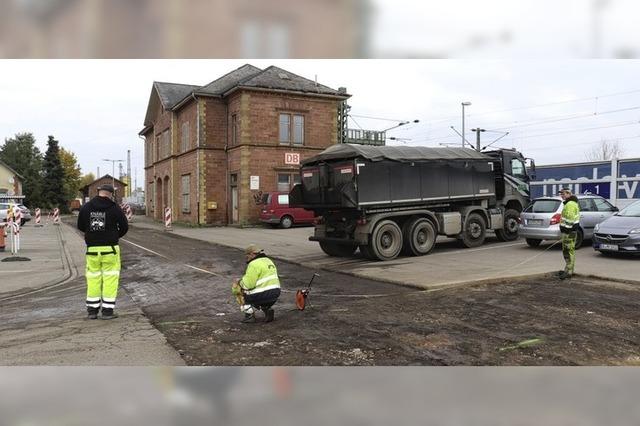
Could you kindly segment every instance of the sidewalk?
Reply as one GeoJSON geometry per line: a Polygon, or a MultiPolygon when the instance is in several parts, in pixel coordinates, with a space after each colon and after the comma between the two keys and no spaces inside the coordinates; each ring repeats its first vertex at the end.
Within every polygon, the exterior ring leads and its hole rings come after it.
{"type": "Polygon", "coordinates": [[[29,258],[31,261],[1,262],[5,259],[11,257],[9,241],[7,237],[5,252],[0,252],[0,272],[3,278],[0,284],[0,293],[36,288],[61,281],[71,276],[72,271],[66,261],[66,257],[64,254],[66,242],[62,230],[63,226],[49,225],[38,228],[34,226],[31,221],[20,229],[20,250],[17,256],[29,258]]]}
{"type": "MultiPolygon", "coordinates": [[[[553,273],[565,267],[559,244],[549,249],[550,243],[545,243],[538,248],[529,248],[523,240],[501,243],[492,236],[484,246],[473,249],[461,248],[456,240],[439,237],[437,246],[430,255],[419,257],[400,257],[392,261],[378,262],[364,260],[358,255],[352,258],[336,258],[325,255],[316,242],[308,241],[308,237],[313,234],[313,227],[304,227],[287,229],[220,227],[209,227],[195,228],[178,225],[171,232],[177,235],[241,249],[252,243],[256,243],[270,255],[308,267],[346,273],[360,277],[429,289],[433,289],[473,282],[492,282],[520,277],[553,273]]],[[[576,269],[579,274],[638,283],[640,279],[637,273],[638,259],[628,258],[605,258],[587,245],[576,252],[576,269]]],[[[134,227],[164,230],[163,225],[141,216],[135,216],[134,227]]]]}
{"type": "MultiPolygon", "coordinates": [[[[111,321],[87,320],[84,304],[86,289],[84,274],[85,245],[81,236],[70,226],[63,224],[39,228],[27,225],[22,233],[22,248],[18,255],[31,258],[31,262],[0,262],[0,273],[4,277],[6,272],[11,278],[1,280],[0,301],[3,307],[0,311],[0,365],[100,365],[104,366],[125,365],[184,365],[184,361],[175,350],[168,345],[165,338],[150,322],[125,291],[121,288],[119,292],[118,307],[119,318],[111,321]],[[22,292],[31,292],[21,297],[22,292]]],[[[127,271],[122,271],[122,281],[126,280],[127,271]]],[[[3,253],[3,258],[11,253],[3,253]]]]}

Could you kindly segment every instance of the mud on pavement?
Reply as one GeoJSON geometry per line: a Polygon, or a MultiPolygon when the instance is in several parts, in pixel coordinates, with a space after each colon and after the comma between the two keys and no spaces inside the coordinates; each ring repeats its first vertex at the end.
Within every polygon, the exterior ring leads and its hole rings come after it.
{"type": "Polygon", "coordinates": [[[189,365],[597,365],[640,364],[640,329],[639,325],[640,286],[575,278],[570,283],[553,279],[523,280],[505,284],[488,284],[429,292],[323,271],[313,284],[307,309],[301,312],[294,305],[294,290],[305,287],[315,270],[276,259],[284,292],[276,306],[276,322],[269,323],[242,324],[239,310],[229,291],[230,283],[244,271],[244,256],[239,250],[160,232],[133,228],[125,239],[139,246],[123,242],[123,265],[122,286],[189,365]]]}

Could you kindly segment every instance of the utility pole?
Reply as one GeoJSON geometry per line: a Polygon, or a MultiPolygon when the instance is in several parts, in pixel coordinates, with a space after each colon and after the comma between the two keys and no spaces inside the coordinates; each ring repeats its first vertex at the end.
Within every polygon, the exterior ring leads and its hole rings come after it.
{"type": "Polygon", "coordinates": [[[481,132],[485,132],[487,130],[485,129],[477,128],[475,129],[470,129],[474,132],[476,132],[476,149],[479,153],[481,150],[481,132]]]}
{"type": "Polygon", "coordinates": [[[105,159],[102,160],[104,161],[113,163],[112,164],[112,184],[114,187],[115,189],[115,164],[116,162],[120,163],[120,168],[123,161],[124,160],[105,159]]]}
{"type": "Polygon", "coordinates": [[[461,103],[462,109],[462,146],[464,149],[465,145],[465,106],[470,106],[471,104],[471,102],[463,102],[461,103]]]}
{"type": "Polygon", "coordinates": [[[131,196],[131,189],[133,182],[132,176],[131,173],[131,159],[130,150],[127,150],[127,168],[128,184],[126,192],[129,197],[131,196]]]}

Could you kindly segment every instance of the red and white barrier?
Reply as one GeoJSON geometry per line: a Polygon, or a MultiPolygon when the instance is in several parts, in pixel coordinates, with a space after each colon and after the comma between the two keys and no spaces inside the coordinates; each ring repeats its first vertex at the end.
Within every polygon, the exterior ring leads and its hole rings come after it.
{"type": "Polygon", "coordinates": [[[10,246],[12,255],[17,255],[20,248],[20,226],[16,221],[11,221],[7,224],[10,233],[9,238],[10,236],[10,246]]]}
{"type": "Polygon", "coordinates": [[[19,225],[23,224],[22,223],[22,210],[17,206],[15,206],[14,209],[14,214],[15,222],[19,225]]]}
{"type": "Polygon", "coordinates": [[[59,208],[54,208],[53,213],[53,223],[57,225],[60,225],[60,213],[59,208]]]}
{"type": "Polygon", "coordinates": [[[171,226],[172,222],[171,209],[170,207],[166,207],[165,210],[165,230],[169,230],[168,231],[172,230],[171,226]]]}
{"type": "Polygon", "coordinates": [[[41,210],[38,208],[36,208],[35,211],[35,225],[36,227],[40,227],[42,226],[41,221],[41,210]]]}
{"type": "Polygon", "coordinates": [[[127,220],[130,222],[133,220],[133,213],[131,208],[129,204],[125,204],[125,209],[124,209],[127,220]]]}

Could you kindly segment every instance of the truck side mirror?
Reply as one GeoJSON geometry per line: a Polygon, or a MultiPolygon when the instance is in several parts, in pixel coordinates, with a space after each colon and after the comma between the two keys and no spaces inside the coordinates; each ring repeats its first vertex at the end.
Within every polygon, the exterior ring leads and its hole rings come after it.
{"type": "Polygon", "coordinates": [[[536,178],[536,171],[535,162],[532,158],[528,158],[526,159],[527,165],[526,163],[527,172],[529,176],[531,181],[534,181],[536,178]]]}

